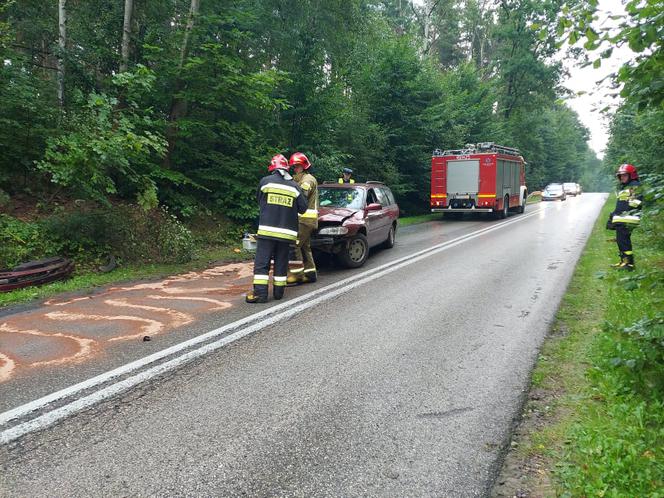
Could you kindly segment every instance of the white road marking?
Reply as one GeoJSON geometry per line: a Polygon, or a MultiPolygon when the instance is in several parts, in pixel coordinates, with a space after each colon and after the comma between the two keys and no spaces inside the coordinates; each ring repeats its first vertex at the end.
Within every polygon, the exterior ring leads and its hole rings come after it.
{"type": "Polygon", "coordinates": [[[0,433],[0,445],[15,440],[28,433],[42,429],[68,416],[168,371],[175,369],[192,360],[205,355],[241,338],[331,299],[352,289],[473,239],[537,215],[537,210],[513,219],[496,224],[436,245],[331,284],[201,335],[69,387],[0,414],[0,427],[10,421],[42,408],[51,403],[104,383],[125,374],[130,373],[149,364],[253,322],[258,322],[225,337],[94,392],[59,408],[50,411],[32,420],[19,424],[0,433]]]}

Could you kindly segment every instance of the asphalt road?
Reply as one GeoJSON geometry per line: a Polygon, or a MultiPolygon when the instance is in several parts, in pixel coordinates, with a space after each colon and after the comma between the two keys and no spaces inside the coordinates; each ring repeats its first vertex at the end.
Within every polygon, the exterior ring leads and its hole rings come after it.
{"type": "MultiPolygon", "coordinates": [[[[487,496],[529,382],[529,374],[606,195],[585,193],[582,197],[530,206],[525,215],[514,215],[503,221],[472,220],[433,222],[400,229],[394,249],[376,251],[363,269],[344,272],[325,267],[317,284],[288,290],[287,301],[276,309],[293,312],[292,317],[266,313],[265,320],[250,321],[258,308],[239,306],[225,313],[210,313],[192,326],[196,334],[244,318],[253,327],[237,328],[218,336],[245,335],[162,374],[94,404],[43,429],[27,433],[0,446],[0,496],[10,496],[487,496]]],[[[24,375],[7,392],[13,396],[6,409],[43,395],[36,376],[24,375]]],[[[50,388],[61,389],[67,381],[80,382],[92,367],[69,368],[50,388]]],[[[138,357],[134,349],[94,364],[97,370],[138,357]]],[[[52,407],[46,405],[33,414],[48,417],[52,407]]],[[[168,336],[171,345],[183,338],[179,330],[168,336]]],[[[96,396],[94,386],[74,396],[96,396]]]]}

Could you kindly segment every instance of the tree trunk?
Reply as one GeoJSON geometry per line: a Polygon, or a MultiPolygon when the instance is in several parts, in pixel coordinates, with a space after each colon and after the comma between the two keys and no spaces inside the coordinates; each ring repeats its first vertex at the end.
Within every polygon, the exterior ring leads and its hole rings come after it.
{"type": "Polygon", "coordinates": [[[59,52],[57,62],[57,95],[58,103],[61,109],[64,108],[65,78],[65,63],[64,59],[66,46],[66,0],[59,0],[58,7],[58,17],[59,33],[58,42],[59,52]]]}
{"type": "MultiPolygon", "coordinates": [[[[169,123],[166,131],[167,147],[167,151],[164,160],[164,167],[171,168],[171,156],[174,149],[177,136],[177,121],[187,114],[187,101],[177,96],[183,88],[183,83],[178,75],[174,86],[174,96],[172,100],[169,116],[169,123]]],[[[180,52],[180,57],[178,65],[178,74],[181,72],[188,54],[191,36],[193,30],[195,19],[198,14],[200,5],[200,0],[191,0],[189,15],[180,52]]]]}
{"type": "Polygon", "coordinates": [[[189,47],[189,43],[194,24],[195,18],[198,14],[200,5],[200,0],[191,0],[190,9],[189,15],[185,31],[183,42],[181,49],[180,59],[179,64],[179,69],[182,69],[185,60],[188,52],[189,47]]]}
{"type": "Polygon", "coordinates": [[[120,73],[127,71],[128,67],[130,47],[132,14],[133,12],[133,0],[125,0],[124,17],[121,51],[121,61],[119,69],[120,73]]]}

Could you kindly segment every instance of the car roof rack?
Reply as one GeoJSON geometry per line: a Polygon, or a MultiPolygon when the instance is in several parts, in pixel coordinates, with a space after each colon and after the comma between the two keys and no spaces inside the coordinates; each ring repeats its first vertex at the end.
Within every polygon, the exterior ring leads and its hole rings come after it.
{"type": "Polygon", "coordinates": [[[380,181],[370,181],[372,180],[364,182],[364,183],[369,184],[375,184],[384,185],[384,182],[380,181]]]}

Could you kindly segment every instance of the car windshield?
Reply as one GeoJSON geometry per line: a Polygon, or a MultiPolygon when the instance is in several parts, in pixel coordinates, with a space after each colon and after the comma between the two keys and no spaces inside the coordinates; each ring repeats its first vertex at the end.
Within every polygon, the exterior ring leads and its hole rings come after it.
{"type": "Polygon", "coordinates": [[[562,190],[562,186],[558,184],[559,185],[548,185],[545,190],[549,192],[558,192],[562,190]]]}
{"type": "Polygon", "coordinates": [[[358,209],[362,208],[364,197],[362,189],[350,188],[323,188],[319,188],[319,207],[330,207],[343,208],[358,209]]]}

